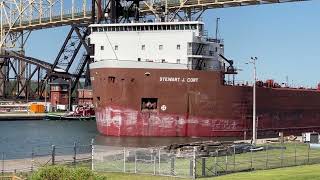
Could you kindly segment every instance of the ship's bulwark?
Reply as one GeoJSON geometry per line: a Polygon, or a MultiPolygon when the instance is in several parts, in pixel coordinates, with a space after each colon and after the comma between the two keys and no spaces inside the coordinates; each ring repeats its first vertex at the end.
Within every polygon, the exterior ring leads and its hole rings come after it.
{"type": "MultiPolygon", "coordinates": [[[[100,69],[92,69],[94,99],[96,107],[96,116],[98,129],[102,134],[114,136],[225,136],[247,136],[251,133],[252,125],[252,87],[244,86],[223,86],[223,78],[221,73],[217,72],[182,70],[138,69],[102,68],[100,69]],[[143,99],[156,99],[156,106],[152,109],[143,109],[143,99]]],[[[259,135],[276,135],[279,131],[288,134],[296,134],[307,131],[320,130],[320,92],[315,90],[307,90],[280,88],[257,88],[257,103],[258,131],[259,135]]]]}

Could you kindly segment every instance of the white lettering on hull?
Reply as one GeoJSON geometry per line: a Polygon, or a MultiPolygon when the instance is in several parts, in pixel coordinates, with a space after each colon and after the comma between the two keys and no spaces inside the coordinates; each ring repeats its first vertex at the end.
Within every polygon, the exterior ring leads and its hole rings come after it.
{"type": "Polygon", "coordinates": [[[181,82],[185,83],[183,82],[192,83],[197,83],[199,82],[199,78],[190,78],[182,77],[184,78],[178,77],[160,77],[160,82],[181,82]]]}

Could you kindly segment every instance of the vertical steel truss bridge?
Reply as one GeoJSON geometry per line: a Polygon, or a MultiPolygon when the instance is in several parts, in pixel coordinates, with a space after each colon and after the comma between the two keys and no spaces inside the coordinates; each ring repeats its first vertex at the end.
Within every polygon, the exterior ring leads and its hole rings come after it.
{"type": "Polygon", "coordinates": [[[87,26],[91,23],[98,23],[102,21],[110,23],[129,21],[154,16],[162,20],[171,21],[175,19],[188,20],[195,20],[199,19],[205,10],[210,9],[279,3],[305,1],[308,0],[156,0],[79,0],[0,0],[0,98],[42,98],[45,92],[45,84],[52,79],[59,77],[71,80],[73,92],[76,88],[81,77],[85,79],[86,84],[90,84],[88,65],[91,61],[89,57],[89,46],[87,37],[90,33],[87,26]],[[70,25],[70,30],[54,62],[47,62],[27,56],[25,53],[24,48],[31,32],[36,30],[70,25]]]}

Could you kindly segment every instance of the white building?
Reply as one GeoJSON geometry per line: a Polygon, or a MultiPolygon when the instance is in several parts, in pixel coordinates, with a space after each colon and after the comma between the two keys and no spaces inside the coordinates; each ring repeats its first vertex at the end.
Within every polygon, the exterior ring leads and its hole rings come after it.
{"type": "Polygon", "coordinates": [[[90,42],[93,46],[94,50],[92,57],[96,61],[116,60],[123,61],[135,61],[177,64],[184,65],[185,68],[192,69],[221,70],[221,62],[218,54],[223,54],[224,51],[223,44],[220,40],[213,39],[209,39],[206,34],[203,27],[204,23],[197,21],[190,21],[188,22],[159,22],[137,23],[111,24],[97,24],[89,26],[91,29],[90,42]]]}

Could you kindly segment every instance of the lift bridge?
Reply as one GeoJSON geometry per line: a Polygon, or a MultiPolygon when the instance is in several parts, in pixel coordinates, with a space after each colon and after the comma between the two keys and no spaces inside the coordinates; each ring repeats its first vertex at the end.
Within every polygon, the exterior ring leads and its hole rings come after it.
{"type": "MultiPolygon", "coordinates": [[[[187,20],[195,20],[199,19],[204,11],[210,9],[280,3],[302,1],[307,0],[148,0],[144,1],[140,0],[0,0],[0,98],[5,99],[43,98],[46,86],[50,81],[56,78],[61,78],[69,80],[72,93],[79,85],[80,79],[84,79],[85,85],[90,85],[90,78],[89,65],[91,61],[90,56],[90,47],[88,36],[90,33],[88,25],[94,23],[116,23],[137,21],[151,17],[159,18],[160,20],[173,21],[174,19],[187,20]],[[51,60],[43,60],[28,56],[25,52],[25,47],[31,33],[40,29],[48,29],[63,26],[69,26],[70,30],[61,46],[60,51],[58,48],[56,58],[51,60]]],[[[45,39],[49,37],[43,37],[44,41],[42,45],[46,46],[45,39]]]]}

